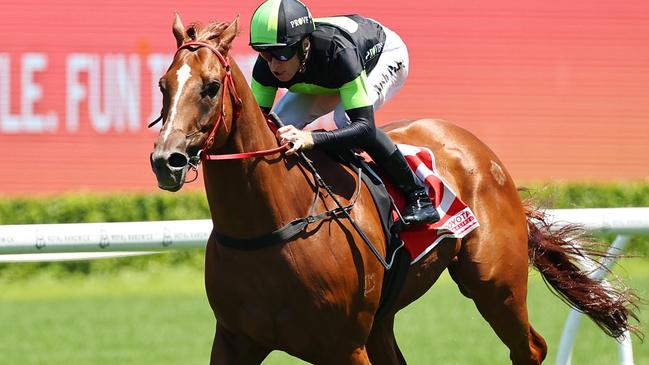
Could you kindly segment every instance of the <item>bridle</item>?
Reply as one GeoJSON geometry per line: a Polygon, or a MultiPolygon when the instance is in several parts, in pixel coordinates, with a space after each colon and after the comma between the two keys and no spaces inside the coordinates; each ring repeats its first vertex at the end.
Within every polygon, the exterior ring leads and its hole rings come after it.
{"type": "MultiPolygon", "coordinates": [[[[193,41],[185,43],[179,47],[174,54],[174,58],[181,50],[193,47],[199,48],[204,47],[212,51],[218,58],[225,71],[225,75],[222,81],[222,86],[220,102],[221,108],[218,118],[207,139],[203,146],[199,150],[195,156],[190,156],[189,161],[190,167],[196,170],[201,161],[216,160],[227,160],[249,158],[269,155],[284,151],[289,148],[288,143],[272,149],[258,151],[229,154],[209,154],[207,151],[212,147],[217,131],[222,123],[227,133],[227,127],[224,121],[226,117],[225,96],[227,94],[234,99],[233,108],[232,124],[234,124],[239,117],[241,113],[243,103],[236,90],[231,71],[231,67],[228,61],[216,47],[206,42],[198,41],[193,41]]],[[[157,119],[147,126],[151,127],[164,118],[162,115],[157,119]]],[[[278,128],[267,118],[267,122],[271,128],[276,130],[278,128]]]]}

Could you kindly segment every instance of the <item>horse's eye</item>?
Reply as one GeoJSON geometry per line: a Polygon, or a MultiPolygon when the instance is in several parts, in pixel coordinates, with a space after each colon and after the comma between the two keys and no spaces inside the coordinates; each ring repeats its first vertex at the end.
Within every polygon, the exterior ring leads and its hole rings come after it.
{"type": "Polygon", "coordinates": [[[201,91],[201,95],[204,99],[204,97],[214,98],[217,94],[219,90],[220,86],[219,82],[215,81],[214,81],[207,83],[204,87],[202,93],[201,91]]]}

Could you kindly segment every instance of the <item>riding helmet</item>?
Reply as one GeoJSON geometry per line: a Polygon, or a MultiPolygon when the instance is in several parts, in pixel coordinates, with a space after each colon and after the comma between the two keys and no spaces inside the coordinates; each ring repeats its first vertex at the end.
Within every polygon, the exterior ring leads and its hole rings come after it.
{"type": "Polygon", "coordinates": [[[290,46],[295,44],[303,39],[315,30],[315,27],[311,13],[305,5],[298,0],[267,0],[256,9],[251,20],[250,31],[250,46],[254,49],[259,51],[266,49],[290,46]]]}

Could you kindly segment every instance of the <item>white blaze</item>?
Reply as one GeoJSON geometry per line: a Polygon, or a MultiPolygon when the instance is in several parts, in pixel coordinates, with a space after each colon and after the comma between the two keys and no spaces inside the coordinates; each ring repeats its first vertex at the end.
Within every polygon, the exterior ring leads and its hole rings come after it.
{"type": "Polygon", "coordinates": [[[189,65],[185,64],[176,71],[178,85],[177,89],[172,101],[172,106],[170,115],[167,128],[163,137],[163,141],[166,140],[173,129],[172,125],[175,119],[176,114],[177,110],[177,105],[185,85],[187,81],[191,75],[191,69],[189,65]]]}

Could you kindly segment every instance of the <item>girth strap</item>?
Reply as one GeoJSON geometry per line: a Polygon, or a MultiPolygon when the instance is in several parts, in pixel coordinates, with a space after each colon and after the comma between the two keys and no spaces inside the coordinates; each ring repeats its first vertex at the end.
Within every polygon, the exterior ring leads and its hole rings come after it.
{"type": "MultiPolygon", "coordinates": [[[[279,229],[261,236],[250,238],[237,238],[229,236],[213,231],[212,234],[218,243],[226,247],[239,250],[248,251],[256,250],[266,248],[276,244],[282,243],[293,239],[306,229],[309,224],[322,220],[329,217],[335,217],[343,212],[341,208],[337,208],[317,215],[310,215],[306,217],[295,219],[279,229]]],[[[353,203],[344,207],[344,210],[348,212],[353,208],[353,203]]]]}

